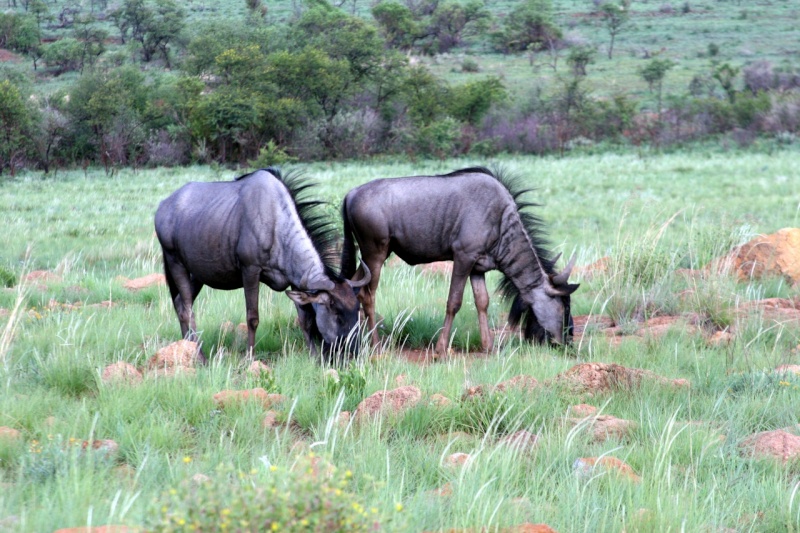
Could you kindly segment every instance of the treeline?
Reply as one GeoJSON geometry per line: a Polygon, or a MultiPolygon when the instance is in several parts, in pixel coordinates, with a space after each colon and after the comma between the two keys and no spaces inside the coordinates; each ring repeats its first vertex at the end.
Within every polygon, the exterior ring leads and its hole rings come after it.
{"type": "MultiPolygon", "coordinates": [[[[643,65],[641,76],[658,96],[658,110],[645,112],[630,97],[596,98],[586,89],[586,70],[596,52],[585,44],[570,45],[555,24],[550,0],[523,0],[500,25],[478,1],[431,0],[381,1],[372,8],[373,20],[353,16],[323,0],[312,0],[285,25],[265,22],[266,7],[258,0],[246,0],[250,13],[248,20],[207,22],[203,27],[185,28],[185,10],[174,0],[126,0],[113,7],[99,0],[84,9],[70,4],[54,15],[43,0],[27,0],[26,10],[0,14],[0,46],[28,56],[36,73],[45,68],[50,76],[73,72],[74,79],[46,97],[34,97],[29,73],[4,68],[0,82],[0,171],[12,173],[22,167],[44,169],[76,165],[133,166],[183,165],[192,162],[260,166],[294,160],[358,158],[381,154],[403,154],[413,157],[447,157],[468,153],[487,155],[503,152],[544,153],[598,141],[669,144],[727,132],[744,145],[764,132],[790,142],[800,129],[800,74],[777,70],[764,61],[740,69],[723,63],[696,77],[683,96],[662,95],[662,84],[673,63],[656,57],[643,65]],[[555,95],[511,100],[500,78],[486,77],[452,87],[409,59],[410,54],[437,54],[478,40],[504,53],[541,54],[555,61],[564,54],[571,74],[560,77],[555,95]],[[60,39],[48,43],[42,40],[42,24],[59,29],[60,39]],[[123,46],[108,46],[113,39],[123,46]]],[[[602,3],[598,13],[621,14],[602,3]]],[[[461,68],[475,70],[468,58],[461,68]]]]}

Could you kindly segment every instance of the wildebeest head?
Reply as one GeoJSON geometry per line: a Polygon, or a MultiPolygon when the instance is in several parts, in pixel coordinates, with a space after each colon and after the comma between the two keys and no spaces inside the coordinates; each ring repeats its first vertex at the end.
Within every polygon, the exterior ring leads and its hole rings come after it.
{"type": "Polygon", "coordinates": [[[323,353],[340,354],[344,352],[355,355],[358,351],[359,337],[357,329],[359,317],[359,301],[357,297],[360,288],[369,283],[371,276],[369,269],[364,265],[365,276],[361,280],[353,281],[348,279],[340,280],[325,278],[309,283],[307,290],[294,290],[285,292],[298,306],[305,307],[310,306],[313,313],[313,326],[309,325],[313,331],[305,332],[313,337],[321,337],[323,353]]]}
{"type": "Polygon", "coordinates": [[[559,344],[571,343],[573,335],[573,323],[570,307],[571,295],[580,285],[568,283],[568,279],[575,262],[575,257],[573,256],[563,271],[545,277],[543,283],[533,291],[533,298],[532,307],[535,320],[530,321],[526,327],[531,331],[527,332],[542,342],[547,340],[559,344]]]}

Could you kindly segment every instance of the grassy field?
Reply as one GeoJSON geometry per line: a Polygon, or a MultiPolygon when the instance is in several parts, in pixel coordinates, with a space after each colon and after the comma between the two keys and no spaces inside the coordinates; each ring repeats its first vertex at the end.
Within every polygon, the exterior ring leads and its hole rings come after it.
{"type": "MultiPolygon", "coordinates": [[[[477,320],[469,293],[455,323],[453,358],[423,366],[407,360],[402,349],[427,350],[443,320],[448,278],[393,262],[386,268],[376,302],[390,346],[382,355],[367,349],[353,365],[339,370],[343,380],[337,386],[306,352],[290,300],[263,287],[255,355],[274,369],[271,377],[246,375],[241,338],[222,324],[244,322],[243,293],[203,290],[195,306],[203,342],[213,362],[182,378],[146,377],[140,386],[104,385],[99,378],[104,366],[124,360],[142,368],[157,349],[181,337],[165,286],[129,292],[121,280],[160,272],[160,253],[151,222],[158,202],[185,181],[231,179],[233,172],[205,167],[119,172],[109,177],[98,171],[61,173],[53,179],[30,173],[0,184],[0,212],[4,225],[0,270],[4,278],[21,279],[24,273],[44,269],[56,276],[6,288],[0,298],[0,425],[19,430],[19,439],[0,439],[0,531],[51,531],[59,527],[117,523],[157,530],[192,530],[192,510],[206,509],[208,530],[221,530],[226,517],[237,518],[228,529],[264,530],[248,522],[254,510],[280,504],[273,517],[318,497],[337,505],[355,523],[379,522],[384,530],[425,531],[544,522],[558,531],[800,531],[799,465],[754,460],[741,454],[737,444],[750,433],[799,424],[800,380],[770,373],[778,364],[797,363],[800,328],[737,312],[749,299],[797,296],[797,289],[776,278],[741,284],[720,275],[692,281],[675,273],[678,268],[697,268],[756,234],[799,225],[799,153],[697,152],[668,155],[595,155],[564,158],[509,158],[492,161],[522,176],[533,188],[555,250],[577,254],[579,266],[609,255],[615,268],[583,282],[573,299],[573,315],[610,315],[620,327],[634,329],[644,316],[697,312],[737,332],[731,345],[714,346],[700,333],[674,328],[662,338],[628,338],[617,344],[590,327],[570,352],[522,343],[506,332],[488,357],[470,351],[479,346],[477,320]],[[542,381],[586,361],[616,363],[691,381],[690,389],[655,386],[588,396],[555,386],[462,400],[468,386],[494,384],[523,373],[542,381]],[[400,380],[421,389],[424,400],[403,414],[361,424],[337,425],[340,410],[351,411],[365,395],[394,386],[400,380]],[[585,402],[637,425],[629,437],[596,442],[564,423],[569,406],[585,402]],[[220,390],[260,387],[289,398],[276,409],[281,426],[263,429],[264,409],[252,402],[220,410],[211,397],[220,390]],[[606,454],[625,460],[642,479],[639,483],[608,475],[576,476],[575,459],[606,454]],[[540,436],[535,451],[526,454],[496,444],[499,438],[522,428],[540,436]],[[119,446],[117,454],[82,453],[78,442],[112,438],[119,446]],[[320,457],[337,468],[331,479],[305,463],[320,457]],[[449,467],[445,458],[457,451],[471,454],[467,467],[449,467]],[[427,401],[436,392],[453,401],[441,408],[427,401]],[[195,474],[205,474],[211,481],[193,484],[195,474]],[[433,494],[449,483],[450,495],[433,494]],[[693,298],[678,297],[689,288],[693,298]]],[[[345,191],[373,178],[448,171],[484,161],[304,165],[335,216],[345,191]]],[[[493,296],[489,320],[502,329],[506,306],[493,296]]]]}

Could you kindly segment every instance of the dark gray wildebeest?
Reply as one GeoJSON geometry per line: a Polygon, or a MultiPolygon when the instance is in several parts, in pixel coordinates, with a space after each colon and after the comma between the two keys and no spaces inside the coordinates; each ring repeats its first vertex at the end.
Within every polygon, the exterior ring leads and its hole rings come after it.
{"type": "Polygon", "coordinates": [[[436,352],[443,355],[448,347],[453,318],[460,308],[467,278],[471,282],[479,320],[482,348],[489,352],[493,343],[487,315],[489,300],[484,273],[496,269],[505,274],[500,286],[501,293],[513,300],[508,321],[515,326],[524,318],[526,338],[542,342],[569,343],[572,336],[572,321],[570,313],[570,296],[579,286],[567,283],[575,258],[560,272],[555,272],[556,259],[547,251],[541,220],[526,209],[530,205],[519,200],[526,191],[515,180],[481,167],[462,169],[446,175],[378,179],[355,188],[346,195],[342,209],[345,237],[342,255],[342,275],[349,278],[367,279],[371,270],[371,281],[359,295],[375,345],[379,342],[375,319],[375,295],[384,261],[393,252],[410,265],[447,260],[453,260],[453,270],[447,302],[445,322],[436,345],[436,352]],[[362,266],[357,272],[355,239],[360,249],[362,266]]]}
{"type": "Polygon", "coordinates": [[[204,285],[223,290],[244,288],[248,335],[247,352],[252,358],[256,331],[259,322],[258,301],[259,284],[264,283],[277,292],[293,287],[285,294],[295,302],[306,343],[313,354],[319,345],[329,357],[342,352],[345,342],[350,353],[355,350],[358,336],[350,332],[358,325],[359,304],[356,293],[370,280],[369,269],[362,281],[354,282],[337,275],[331,265],[337,258],[333,225],[322,216],[317,208],[322,203],[306,199],[310,183],[295,174],[282,175],[275,168],[257,171],[226,182],[193,182],[185,185],[161,202],[155,216],[155,228],[163,253],[166,278],[184,338],[197,341],[195,318],[192,309],[193,302],[204,285]]]}

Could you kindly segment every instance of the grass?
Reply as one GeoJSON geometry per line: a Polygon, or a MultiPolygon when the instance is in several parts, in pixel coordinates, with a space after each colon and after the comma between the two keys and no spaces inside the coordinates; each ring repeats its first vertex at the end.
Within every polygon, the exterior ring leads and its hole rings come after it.
{"type": "MultiPolygon", "coordinates": [[[[725,527],[748,531],[799,531],[798,467],[742,458],[736,444],[750,433],[796,425],[800,382],[769,372],[780,363],[797,363],[798,327],[738,312],[743,302],[770,296],[791,297],[798,293],[781,279],[741,284],[722,276],[691,280],[674,273],[679,267],[696,269],[750,236],[798,224],[795,174],[800,157],[790,150],[770,153],[698,151],[669,154],[630,153],[549,158],[509,157],[494,161],[527,177],[557,252],[577,253],[579,266],[610,255],[615,272],[584,280],[573,300],[573,314],[614,314],[633,328],[652,314],[700,312],[718,327],[734,326],[738,332],[730,345],[713,346],[701,335],[676,328],[660,339],[632,338],[613,345],[601,332],[588,333],[570,354],[524,343],[506,334],[489,357],[472,354],[421,367],[400,356],[399,347],[426,350],[437,335],[443,318],[448,278],[393,262],[385,267],[376,303],[392,342],[380,358],[371,349],[341,373],[337,385],[306,352],[290,300],[263,287],[255,355],[273,367],[272,377],[246,375],[240,339],[222,324],[244,322],[242,292],[203,290],[197,302],[198,326],[212,362],[192,376],[173,379],[147,377],[139,386],[103,385],[99,374],[107,364],[123,361],[142,367],[157,348],[180,338],[179,326],[164,286],[128,292],[119,280],[161,271],[151,219],[159,200],[188,180],[230,179],[235,173],[201,167],[116,173],[112,178],[99,171],[60,173],[56,179],[29,173],[1,183],[0,212],[7,225],[0,263],[19,281],[28,271],[47,269],[60,277],[49,281],[31,281],[0,290],[0,422],[21,432],[20,440],[0,440],[0,529],[49,532],[59,527],[121,523],[168,531],[193,508],[226,509],[246,522],[251,491],[280,487],[292,498],[285,506],[306,505],[303,494],[313,494],[354,511],[358,503],[389,531],[416,531],[546,522],[559,531],[699,531],[725,527]],[[516,391],[461,400],[465,388],[527,374],[543,382],[583,361],[613,362],[692,381],[690,390],[657,386],[587,397],[561,388],[544,386],[531,395],[516,391]],[[339,424],[339,412],[352,410],[362,398],[399,382],[420,387],[424,401],[403,414],[364,424],[339,424]],[[593,443],[584,431],[562,423],[569,406],[587,402],[638,425],[628,440],[593,443]],[[264,410],[254,403],[219,410],[211,398],[217,391],[258,386],[288,397],[277,409],[281,427],[263,429],[264,410]],[[342,498],[290,469],[310,451],[337,467],[337,477],[349,471],[342,498]],[[600,473],[579,479],[573,470],[575,459],[605,454],[624,459],[643,479],[638,485],[600,473]],[[498,445],[499,438],[522,428],[540,435],[536,450],[530,455],[498,445]],[[112,438],[120,447],[113,457],[83,452],[77,442],[112,438]],[[444,458],[457,451],[473,456],[466,468],[449,468],[444,458]],[[426,400],[436,392],[453,400],[448,407],[435,407],[426,400]],[[196,473],[210,477],[211,493],[193,487],[196,473]],[[450,496],[431,494],[449,482],[450,496]],[[687,299],[675,296],[686,289],[695,291],[687,299]],[[91,306],[111,300],[112,307],[91,306]]],[[[486,161],[312,164],[302,168],[320,183],[319,195],[337,205],[348,189],[373,178],[445,171],[486,161]]],[[[479,334],[470,292],[456,322],[455,349],[474,348],[479,334]]],[[[493,296],[489,321],[502,328],[506,305],[493,296]]],[[[213,531],[223,514],[204,517],[213,531]]]]}

